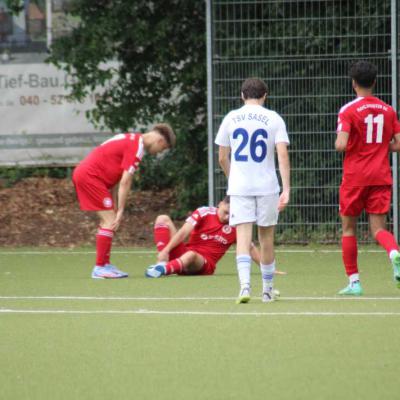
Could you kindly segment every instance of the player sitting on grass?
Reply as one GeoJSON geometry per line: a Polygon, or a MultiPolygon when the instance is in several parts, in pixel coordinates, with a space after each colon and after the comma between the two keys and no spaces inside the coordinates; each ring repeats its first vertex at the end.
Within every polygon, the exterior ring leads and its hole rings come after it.
{"type": "MultiPolygon", "coordinates": [[[[155,221],[154,238],[158,252],[158,263],[147,268],[145,275],[151,278],[158,278],[164,275],[176,274],[191,275],[210,275],[214,273],[217,263],[227,251],[231,245],[236,242],[236,229],[228,225],[229,215],[229,205],[230,199],[228,195],[219,203],[218,207],[201,207],[194,211],[178,231],[170,217],[166,215],[159,215],[155,221]]],[[[251,256],[254,262],[260,264],[260,255],[258,249],[252,243],[251,250],[251,256]]],[[[277,275],[285,273],[276,271],[277,275]]]]}

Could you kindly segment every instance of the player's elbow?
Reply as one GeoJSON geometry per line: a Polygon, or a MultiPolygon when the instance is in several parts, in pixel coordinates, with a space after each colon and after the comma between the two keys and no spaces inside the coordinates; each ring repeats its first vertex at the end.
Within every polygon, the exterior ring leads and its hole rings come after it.
{"type": "Polygon", "coordinates": [[[395,142],[390,144],[390,151],[393,152],[400,152],[400,142],[395,142]]]}
{"type": "Polygon", "coordinates": [[[227,158],[225,154],[219,154],[218,160],[220,165],[223,166],[226,164],[227,158]]]}
{"type": "Polygon", "coordinates": [[[336,151],[340,152],[344,152],[346,149],[346,145],[348,144],[340,141],[336,141],[335,143],[335,147],[336,151]]]}
{"type": "Polygon", "coordinates": [[[128,191],[131,189],[132,184],[132,180],[130,179],[122,179],[120,182],[119,186],[120,190],[122,189],[128,191]]]}

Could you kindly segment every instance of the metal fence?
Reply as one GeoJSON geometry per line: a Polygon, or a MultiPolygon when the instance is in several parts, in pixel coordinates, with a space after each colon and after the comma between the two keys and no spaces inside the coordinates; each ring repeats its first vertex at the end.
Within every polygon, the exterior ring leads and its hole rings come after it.
{"type": "MultiPolygon", "coordinates": [[[[354,97],[347,73],[350,63],[359,59],[369,60],[377,66],[379,71],[376,95],[390,104],[397,107],[397,75],[399,56],[397,27],[399,18],[399,0],[310,0],[306,1],[248,0],[207,0],[208,23],[209,155],[210,172],[209,197],[211,203],[215,203],[225,195],[226,180],[218,165],[216,148],[212,143],[223,116],[231,109],[240,107],[240,84],[248,76],[256,76],[266,80],[270,91],[267,107],[275,110],[282,115],[286,122],[291,141],[290,152],[292,168],[292,190],[290,207],[281,215],[277,233],[278,242],[336,242],[341,234],[338,212],[338,188],[341,178],[342,156],[333,150],[337,115],[339,108],[354,97]]],[[[391,221],[396,234],[398,226],[397,199],[397,155],[392,160],[395,174],[394,205],[391,221]]],[[[361,241],[370,241],[366,219],[363,215],[359,229],[361,241]]]]}

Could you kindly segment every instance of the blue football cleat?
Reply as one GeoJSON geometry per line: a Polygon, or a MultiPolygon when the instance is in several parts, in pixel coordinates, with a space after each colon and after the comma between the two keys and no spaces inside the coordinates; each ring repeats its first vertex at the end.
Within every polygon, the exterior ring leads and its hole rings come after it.
{"type": "Polygon", "coordinates": [[[122,278],[128,277],[128,273],[122,271],[118,269],[115,265],[111,264],[106,264],[106,267],[110,268],[112,270],[121,275],[122,278]]]}
{"type": "Polygon", "coordinates": [[[110,269],[109,265],[103,267],[95,266],[93,269],[91,276],[94,279],[117,279],[127,277],[122,275],[122,274],[111,268],[110,269]]]}
{"type": "Polygon", "coordinates": [[[391,261],[392,262],[393,270],[394,281],[396,282],[398,288],[400,288],[400,253],[399,253],[395,255],[391,261]]]}
{"type": "Polygon", "coordinates": [[[360,296],[363,294],[363,290],[359,281],[358,281],[351,283],[346,287],[344,289],[340,290],[338,294],[341,295],[356,296],[360,296]]]}
{"type": "Polygon", "coordinates": [[[165,264],[166,263],[157,263],[159,264],[152,265],[147,268],[145,272],[145,276],[149,278],[159,278],[164,275],[166,275],[165,264]]]}

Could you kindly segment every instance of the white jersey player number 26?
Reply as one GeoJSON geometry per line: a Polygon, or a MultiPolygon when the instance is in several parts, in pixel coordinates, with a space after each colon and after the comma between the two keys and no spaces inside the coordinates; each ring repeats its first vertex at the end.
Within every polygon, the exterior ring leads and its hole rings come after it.
{"type": "Polygon", "coordinates": [[[241,141],[239,145],[234,153],[234,157],[235,161],[242,162],[248,162],[248,155],[242,153],[249,144],[250,148],[250,156],[252,160],[258,163],[262,162],[265,158],[267,154],[267,145],[265,141],[268,137],[267,131],[263,129],[258,129],[252,134],[249,142],[249,134],[247,130],[243,128],[237,128],[233,133],[233,139],[241,141]]]}

